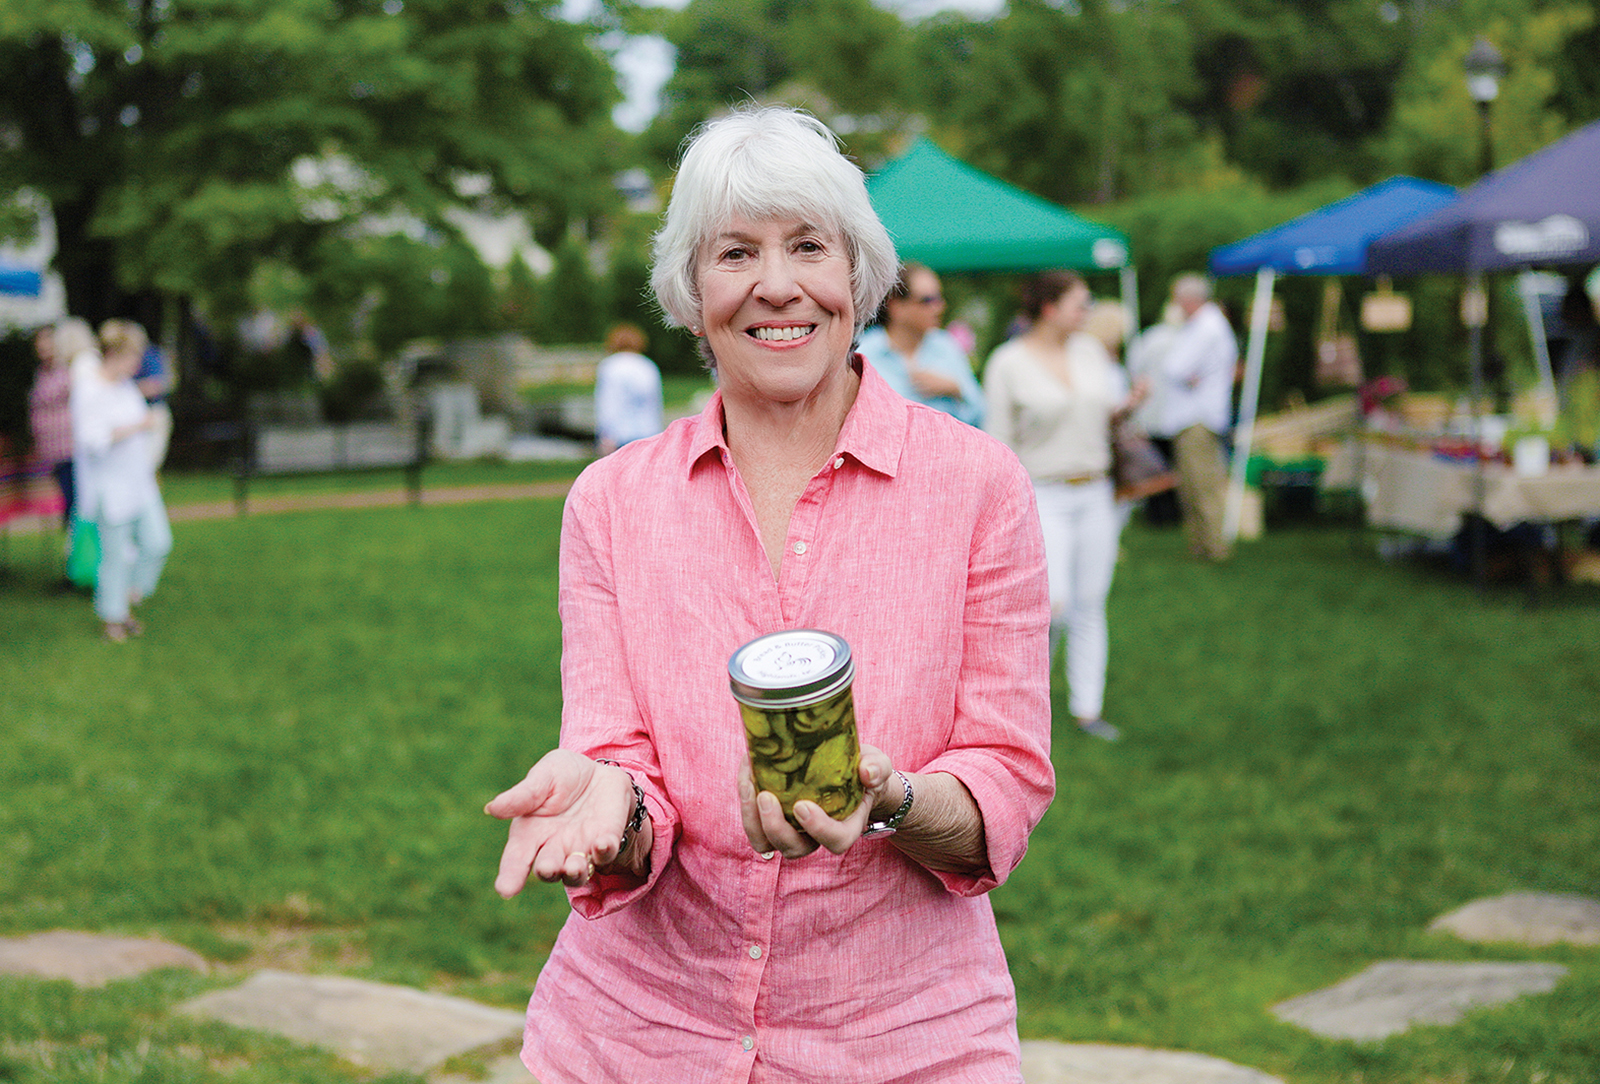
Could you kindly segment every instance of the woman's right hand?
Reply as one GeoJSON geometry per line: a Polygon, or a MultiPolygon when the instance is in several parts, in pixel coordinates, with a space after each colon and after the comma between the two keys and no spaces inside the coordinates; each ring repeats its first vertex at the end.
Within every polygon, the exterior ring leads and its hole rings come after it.
{"type": "MultiPolygon", "coordinates": [[[[493,798],[484,809],[489,815],[512,822],[494,888],[506,899],[518,894],[531,874],[546,883],[560,881],[571,887],[586,885],[597,869],[618,860],[623,829],[634,810],[633,784],[627,772],[613,765],[604,765],[570,750],[556,748],[542,757],[519,783],[493,798]]],[[[634,852],[646,843],[641,839],[629,847],[634,852]]],[[[649,835],[648,823],[642,835],[649,835]]]]}

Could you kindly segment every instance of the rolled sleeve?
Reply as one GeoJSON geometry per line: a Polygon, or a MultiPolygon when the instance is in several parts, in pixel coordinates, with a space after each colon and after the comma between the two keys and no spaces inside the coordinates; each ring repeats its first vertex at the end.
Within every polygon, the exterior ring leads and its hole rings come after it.
{"type": "Polygon", "coordinates": [[[585,886],[568,889],[571,906],[582,918],[595,919],[613,913],[652,889],[670,860],[679,830],[678,813],[666,799],[658,760],[633,688],[621,626],[609,540],[610,519],[606,505],[591,498],[589,487],[581,477],[569,496],[563,518],[560,549],[559,610],[563,628],[562,676],[563,702],[561,745],[594,759],[612,760],[629,772],[644,793],[653,840],[648,875],[642,880],[630,874],[602,874],[585,886]]]}
{"type": "Polygon", "coordinates": [[[968,788],[983,817],[989,870],[976,876],[934,871],[948,890],[964,895],[979,895],[1002,883],[1025,855],[1028,837],[1054,797],[1054,771],[1049,757],[1050,727],[1048,636],[1049,606],[1041,531],[1031,488],[1020,465],[1012,459],[1012,476],[994,490],[987,514],[979,517],[972,547],[953,740],[948,749],[922,770],[950,772],[968,788]]]}

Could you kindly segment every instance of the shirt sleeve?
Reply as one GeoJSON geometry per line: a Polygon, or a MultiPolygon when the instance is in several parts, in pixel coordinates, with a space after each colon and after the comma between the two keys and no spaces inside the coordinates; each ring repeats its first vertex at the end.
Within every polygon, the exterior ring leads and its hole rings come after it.
{"type": "Polygon", "coordinates": [[[643,880],[628,874],[600,875],[585,886],[567,890],[573,910],[590,920],[615,912],[652,888],[671,859],[679,828],[679,814],[666,799],[659,762],[633,690],[616,596],[609,517],[603,493],[596,493],[598,473],[592,468],[575,485],[566,504],[561,532],[558,605],[563,628],[562,673],[563,706],[561,745],[591,758],[612,760],[629,772],[644,793],[653,837],[649,875],[643,880]]]}
{"type": "Polygon", "coordinates": [[[1049,755],[1050,725],[1048,637],[1049,605],[1042,535],[1031,484],[1016,457],[999,449],[1010,469],[999,472],[988,503],[976,520],[970,558],[954,730],[949,747],[920,771],[951,773],[967,787],[982,813],[989,868],[978,876],[932,870],[948,890],[961,895],[979,895],[1003,883],[1025,854],[1028,837],[1053,799],[1055,779],[1049,755]]]}
{"type": "Polygon", "coordinates": [[[985,401],[984,393],[973,371],[970,360],[955,339],[945,333],[940,370],[957,382],[961,390],[960,397],[951,413],[962,421],[977,427],[981,427],[984,415],[985,401]]]}

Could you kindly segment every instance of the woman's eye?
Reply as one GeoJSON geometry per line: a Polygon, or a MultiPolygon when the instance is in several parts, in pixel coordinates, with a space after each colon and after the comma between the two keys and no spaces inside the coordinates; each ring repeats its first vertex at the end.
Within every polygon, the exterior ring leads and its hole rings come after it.
{"type": "Polygon", "coordinates": [[[815,254],[823,251],[823,247],[820,242],[808,239],[799,241],[796,247],[799,252],[810,254],[815,254]]]}

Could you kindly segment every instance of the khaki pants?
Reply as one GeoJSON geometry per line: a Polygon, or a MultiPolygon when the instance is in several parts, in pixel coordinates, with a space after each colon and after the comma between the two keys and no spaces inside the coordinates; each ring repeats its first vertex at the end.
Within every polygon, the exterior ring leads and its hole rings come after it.
{"type": "Polygon", "coordinates": [[[1224,534],[1224,513],[1227,476],[1217,436],[1205,426],[1196,424],[1180,432],[1174,440],[1175,464],[1179,478],[1178,493],[1184,531],[1192,553],[1213,560],[1226,560],[1230,554],[1230,545],[1224,534]]]}

